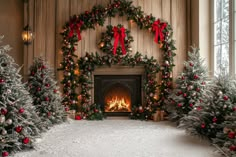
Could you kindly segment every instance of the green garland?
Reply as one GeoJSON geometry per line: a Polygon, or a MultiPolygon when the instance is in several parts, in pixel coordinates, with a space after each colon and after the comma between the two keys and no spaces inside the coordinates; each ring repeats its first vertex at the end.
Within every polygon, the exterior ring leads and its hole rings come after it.
{"type": "MultiPolygon", "coordinates": [[[[108,54],[104,56],[101,56],[97,53],[90,53],[92,54],[86,53],[85,57],[81,57],[78,61],[79,67],[81,73],[79,77],[79,83],[81,87],[81,104],[80,113],[81,111],[83,117],[90,119],[90,115],[91,113],[95,113],[93,108],[92,110],[91,107],[91,96],[89,92],[90,89],[92,89],[92,81],[91,74],[95,69],[96,67],[116,65],[117,64],[123,66],[132,66],[130,67],[138,66],[142,66],[145,68],[144,89],[145,97],[145,101],[144,108],[148,108],[149,114],[155,112],[157,105],[157,101],[154,96],[156,89],[158,85],[156,79],[156,73],[158,73],[160,69],[160,67],[156,59],[152,58],[154,57],[149,58],[146,56],[142,57],[141,53],[138,52],[133,56],[129,54],[123,55],[118,55],[108,54]]],[[[95,109],[100,110],[98,106],[97,108],[95,109]]],[[[148,119],[152,118],[149,115],[148,119]]]]}
{"type": "MultiPolygon", "coordinates": [[[[158,36],[156,41],[160,44],[160,48],[163,52],[163,61],[160,68],[161,72],[162,78],[161,84],[158,86],[160,95],[159,96],[158,106],[162,106],[167,98],[172,87],[172,78],[171,74],[174,66],[173,59],[175,55],[174,50],[176,50],[174,44],[174,40],[172,39],[173,31],[170,25],[166,22],[162,20],[157,19],[151,15],[144,15],[144,14],[140,7],[136,7],[132,5],[132,1],[124,0],[114,0],[114,3],[109,4],[105,7],[99,5],[93,7],[91,11],[86,11],[80,15],[76,15],[72,16],[68,22],[64,25],[63,30],[61,34],[63,38],[62,50],[63,54],[63,59],[60,65],[59,70],[63,70],[63,80],[60,82],[64,85],[63,87],[64,99],[63,103],[71,108],[75,108],[75,107],[78,102],[78,94],[76,90],[79,81],[75,71],[78,67],[74,60],[78,57],[75,54],[76,49],[75,47],[77,42],[81,40],[80,32],[91,28],[95,29],[95,26],[98,25],[103,26],[106,18],[109,17],[115,17],[116,13],[122,16],[126,16],[128,20],[132,20],[137,24],[140,29],[146,29],[151,30],[155,35],[156,31],[153,26],[155,22],[159,22],[158,26],[166,25],[160,32],[165,37],[158,36]]],[[[136,63],[130,59],[131,65],[136,63]]],[[[102,60],[105,62],[111,62],[108,60],[102,60]]],[[[118,58],[114,57],[114,62],[118,58]]]]}

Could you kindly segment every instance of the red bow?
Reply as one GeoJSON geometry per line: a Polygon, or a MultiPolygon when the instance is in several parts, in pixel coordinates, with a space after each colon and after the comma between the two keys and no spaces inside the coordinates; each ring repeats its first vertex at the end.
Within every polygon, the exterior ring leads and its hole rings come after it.
{"type": "Polygon", "coordinates": [[[69,24],[70,30],[68,37],[70,38],[73,37],[74,33],[74,30],[76,30],[78,38],[78,42],[79,41],[81,40],[80,27],[81,27],[83,23],[81,20],[80,22],[75,24],[72,22],[69,24]]]}
{"type": "Polygon", "coordinates": [[[158,37],[160,37],[160,40],[161,42],[164,41],[164,36],[163,31],[167,26],[167,24],[165,23],[161,23],[159,19],[153,23],[152,26],[152,30],[155,31],[156,34],[155,37],[154,41],[157,43],[158,43],[158,37]]]}
{"type": "Polygon", "coordinates": [[[122,27],[120,29],[117,27],[113,27],[114,37],[114,47],[113,52],[114,56],[116,54],[116,50],[118,45],[119,40],[120,41],[122,52],[122,54],[126,54],[125,46],[124,42],[126,34],[125,33],[125,29],[126,28],[122,27]]]}

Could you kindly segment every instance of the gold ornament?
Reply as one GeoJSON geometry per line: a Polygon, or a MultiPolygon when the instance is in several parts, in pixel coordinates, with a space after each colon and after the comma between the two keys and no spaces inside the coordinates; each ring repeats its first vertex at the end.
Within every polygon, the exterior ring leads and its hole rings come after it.
{"type": "Polygon", "coordinates": [[[80,74],[79,69],[75,69],[77,70],[74,70],[74,74],[77,75],[79,75],[80,74]]]}
{"type": "Polygon", "coordinates": [[[129,46],[128,51],[132,51],[132,47],[130,47],[129,46]]]}
{"type": "Polygon", "coordinates": [[[104,47],[105,45],[104,41],[103,43],[102,41],[99,45],[100,48],[104,47]]]}

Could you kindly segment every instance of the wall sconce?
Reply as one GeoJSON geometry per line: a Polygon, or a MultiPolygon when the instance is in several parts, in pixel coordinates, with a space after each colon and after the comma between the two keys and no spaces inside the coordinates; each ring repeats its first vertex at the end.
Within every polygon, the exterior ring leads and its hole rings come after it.
{"type": "Polygon", "coordinates": [[[30,45],[32,42],[34,38],[34,34],[29,26],[30,25],[26,25],[23,30],[22,34],[22,38],[25,45],[30,45]]]}
{"type": "Polygon", "coordinates": [[[34,38],[34,34],[31,29],[29,25],[29,18],[30,20],[29,13],[29,0],[24,0],[24,8],[26,9],[24,9],[26,12],[26,17],[25,21],[28,23],[26,23],[27,25],[23,28],[22,37],[22,38],[24,45],[30,45],[32,42],[34,38]]]}

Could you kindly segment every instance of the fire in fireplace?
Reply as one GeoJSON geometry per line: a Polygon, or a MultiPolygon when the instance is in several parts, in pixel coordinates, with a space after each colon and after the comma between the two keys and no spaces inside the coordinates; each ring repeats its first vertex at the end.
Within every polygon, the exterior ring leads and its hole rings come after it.
{"type": "Polygon", "coordinates": [[[141,75],[94,75],[94,102],[101,105],[102,110],[109,116],[111,116],[128,115],[131,111],[132,106],[135,105],[140,105],[141,103],[141,75]]]}
{"type": "Polygon", "coordinates": [[[122,85],[118,85],[120,84],[116,85],[105,93],[105,112],[131,112],[131,96],[129,92],[124,88],[122,88],[122,85]]]}

